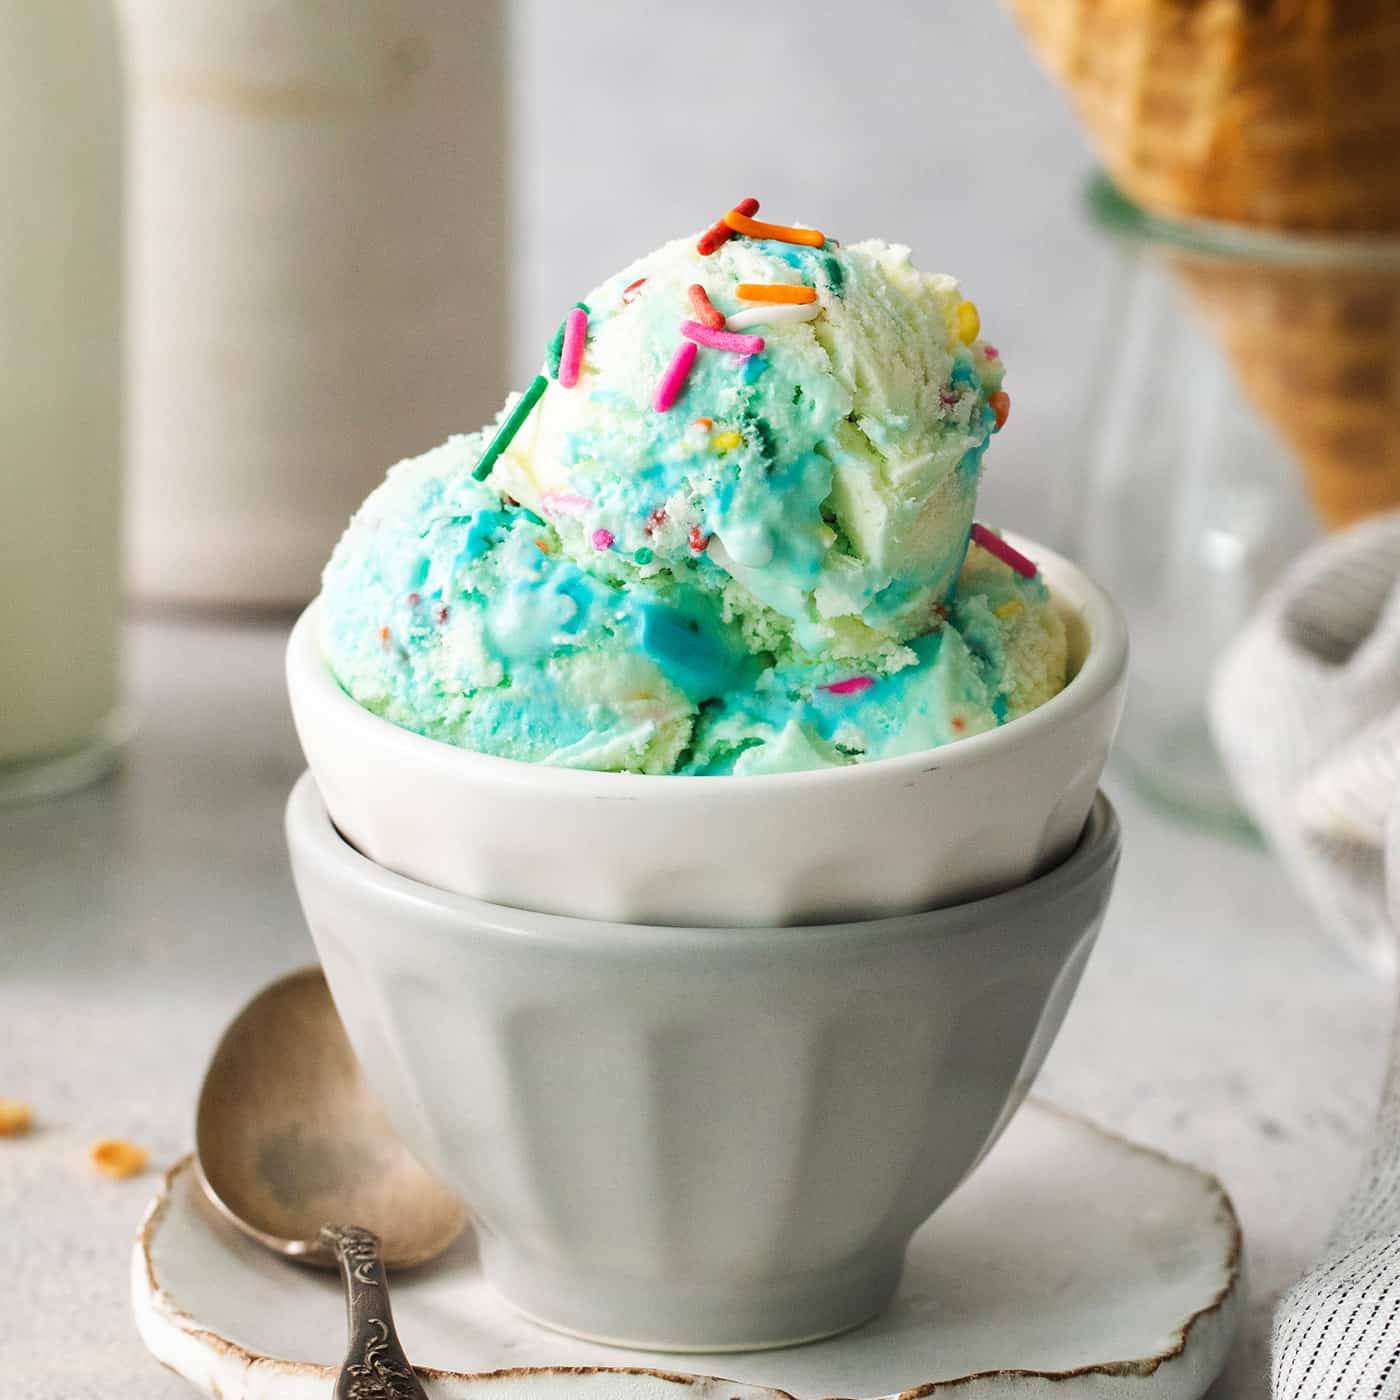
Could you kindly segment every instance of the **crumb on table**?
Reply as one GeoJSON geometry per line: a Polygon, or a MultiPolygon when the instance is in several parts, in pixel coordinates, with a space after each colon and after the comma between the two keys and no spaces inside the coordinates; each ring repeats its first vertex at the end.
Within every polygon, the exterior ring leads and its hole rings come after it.
{"type": "Polygon", "coordinates": [[[0,1136],[19,1136],[28,1132],[33,1125],[33,1112],[30,1105],[19,1100],[0,1097],[0,1136]]]}
{"type": "Polygon", "coordinates": [[[89,1152],[89,1159],[92,1166],[100,1174],[116,1179],[126,1178],[139,1174],[145,1167],[150,1157],[147,1150],[124,1139],[103,1139],[93,1144],[89,1152]]]}

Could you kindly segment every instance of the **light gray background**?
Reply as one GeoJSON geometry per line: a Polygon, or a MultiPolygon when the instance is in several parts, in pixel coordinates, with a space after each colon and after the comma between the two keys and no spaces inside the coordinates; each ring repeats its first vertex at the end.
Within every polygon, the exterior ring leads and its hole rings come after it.
{"type": "Polygon", "coordinates": [[[1080,214],[1080,193],[1093,163],[1066,102],[1038,68],[1009,17],[994,0],[686,0],[614,0],[598,4],[511,0],[514,291],[510,321],[512,383],[526,383],[565,307],[637,254],[714,219],[743,195],[760,197],[765,215],[810,223],[847,242],[873,236],[910,245],[921,268],[956,274],[981,311],[986,336],[1006,355],[1011,423],[988,456],[981,513],[998,524],[1042,533],[1052,480],[1070,458],[1099,332],[1104,247],[1080,214]]]}

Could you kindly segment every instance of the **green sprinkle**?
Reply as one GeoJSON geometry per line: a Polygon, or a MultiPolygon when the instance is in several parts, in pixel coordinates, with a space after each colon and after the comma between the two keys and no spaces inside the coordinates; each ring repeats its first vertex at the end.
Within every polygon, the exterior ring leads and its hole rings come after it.
{"type": "MultiPolygon", "coordinates": [[[[547,348],[547,361],[549,378],[557,378],[567,320],[567,315],[560,323],[547,348]]],[[[576,302],[573,307],[583,310],[586,315],[590,312],[587,304],[580,302],[576,302]]]]}
{"type": "Polygon", "coordinates": [[[649,547],[644,546],[637,549],[634,553],[634,561],[641,565],[646,565],[653,561],[654,553],[649,547]]]}
{"type": "Polygon", "coordinates": [[[840,263],[835,257],[828,256],[823,259],[829,285],[832,293],[839,296],[843,293],[845,275],[840,263]]]}
{"type": "Polygon", "coordinates": [[[803,390],[800,384],[794,387],[791,401],[795,406],[801,402],[803,395],[803,390]]]}
{"type": "Polygon", "coordinates": [[[507,448],[548,386],[548,379],[543,375],[537,375],[524,393],[507,419],[497,431],[473,472],[474,479],[481,481],[488,477],[501,453],[507,448]]]}

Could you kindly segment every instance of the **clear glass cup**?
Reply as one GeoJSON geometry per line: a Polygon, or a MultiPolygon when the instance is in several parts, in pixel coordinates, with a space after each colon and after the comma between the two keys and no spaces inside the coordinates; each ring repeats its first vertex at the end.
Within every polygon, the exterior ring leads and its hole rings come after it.
{"type": "MultiPolygon", "coordinates": [[[[1153,801],[1201,825],[1249,832],[1209,736],[1204,699],[1216,659],[1245,622],[1263,591],[1320,531],[1302,474],[1280,433],[1256,412],[1190,291],[1192,275],[1229,275],[1249,268],[1267,243],[1267,257],[1287,259],[1291,239],[1253,235],[1225,226],[1152,218],[1123,197],[1104,177],[1096,177],[1086,193],[1089,215],[1110,246],[1111,283],[1082,435],[1085,451],[1062,476],[1056,503],[1057,533],[1071,556],[1116,597],[1128,617],[1134,648],[1129,696],[1116,754],[1138,788],[1153,801]]],[[[1317,240],[1296,240],[1314,254],[1317,240]]]]}

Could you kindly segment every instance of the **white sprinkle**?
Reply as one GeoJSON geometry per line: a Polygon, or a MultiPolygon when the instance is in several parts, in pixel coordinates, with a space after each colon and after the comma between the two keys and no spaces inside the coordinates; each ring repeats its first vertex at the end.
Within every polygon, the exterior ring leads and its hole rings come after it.
{"type": "Polygon", "coordinates": [[[755,325],[775,325],[805,322],[816,318],[824,310],[819,300],[804,304],[765,304],[741,311],[726,318],[726,329],[733,331],[743,330],[755,325]]]}

